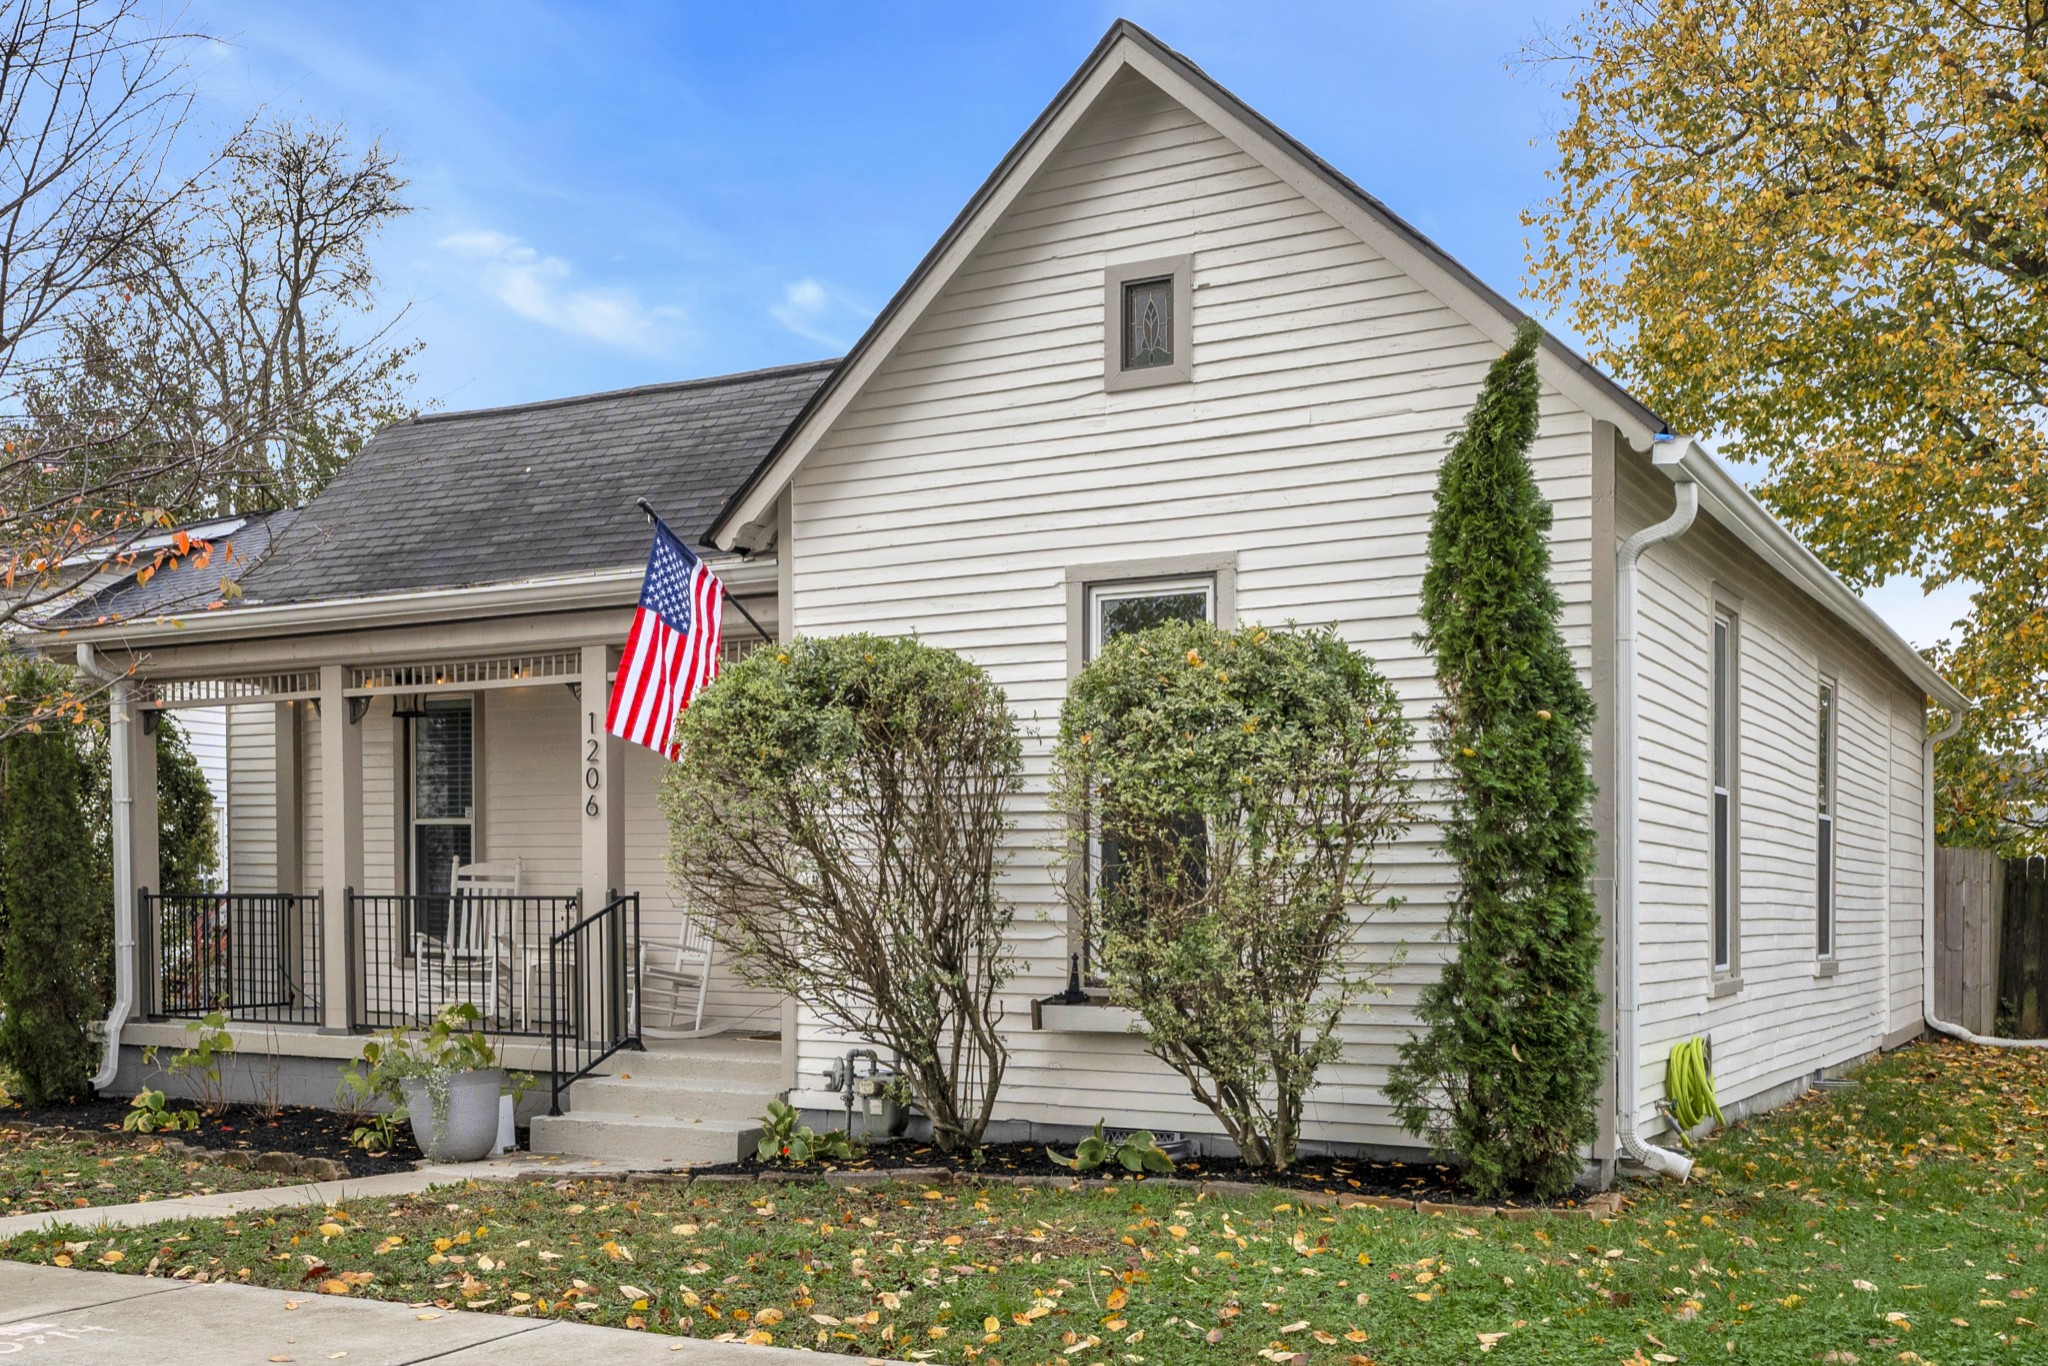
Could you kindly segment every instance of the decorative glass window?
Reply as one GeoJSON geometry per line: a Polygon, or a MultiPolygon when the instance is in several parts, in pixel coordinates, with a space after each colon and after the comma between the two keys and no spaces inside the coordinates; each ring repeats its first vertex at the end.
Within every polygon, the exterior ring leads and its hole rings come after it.
{"type": "Polygon", "coordinates": [[[1836,818],[1835,781],[1836,688],[1831,682],[1823,681],[1819,686],[1817,728],[1817,789],[1816,940],[1817,956],[1825,960],[1834,956],[1835,824],[1836,818]]]}
{"type": "Polygon", "coordinates": [[[1174,334],[1173,325],[1174,279],[1170,276],[1126,282],[1123,287],[1123,367],[1128,370],[1170,366],[1174,363],[1174,334]]]}
{"type": "Polygon", "coordinates": [[[1737,686],[1735,617],[1730,611],[1717,611],[1713,622],[1711,656],[1711,864],[1710,868],[1713,966],[1717,973],[1730,973],[1734,964],[1736,903],[1735,892],[1738,859],[1734,804],[1736,773],[1735,735],[1737,686]]]}
{"type": "MultiPolygon", "coordinates": [[[[474,699],[467,696],[428,697],[422,714],[410,719],[410,802],[408,843],[410,886],[415,895],[439,899],[449,894],[454,864],[473,862],[475,816],[474,699]]],[[[420,902],[421,933],[443,933],[446,905],[437,900],[420,902]]]]}
{"type": "MultiPolygon", "coordinates": [[[[1215,579],[1206,576],[1194,579],[1140,582],[1091,586],[1087,593],[1088,615],[1086,654],[1091,660],[1108,641],[1121,635],[1172,622],[1214,621],[1215,617],[1215,579]]],[[[1096,835],[1089,840],[1088,887],[1113,885],[1121,858],[1115,843],[1096,835]]],[[[1100,939],[1095,925],[1085,926],[1079,950],[1084,983],[1100,986],[1100,939]]],[[[1190,816],[1191,827],[1181,831],[1182,835],[1199,837],[1202,829],[1200,816],[1190,816]]]]}

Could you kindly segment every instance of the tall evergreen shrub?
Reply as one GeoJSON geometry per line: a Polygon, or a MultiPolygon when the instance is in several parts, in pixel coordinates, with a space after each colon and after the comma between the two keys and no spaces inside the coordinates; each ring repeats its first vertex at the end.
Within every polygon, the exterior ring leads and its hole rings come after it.
{"type": "Polygon", "coordinates": [[[1441,691],[1434,735],[1450,790],[1443,840],[1458,875],[1447,927],[1456,952],[1418,1007],[1426,1031],[1408,1041],[1387,1090],[1404,1126],[1465,1159],[1468,1185],[1486,1196],[1524,1190],[1547,1198],[1566,1190],[1581,1168],[1579,1148],[1596,1137],[1594,1106],[1607,1052],[1599,1021],[1600,930],[1591,890],[1593,858],[1587,737],[1594,711],[1558,630],[1559,600],[1549,578],[1550,507],[1536,486],[1528,455],[1538,427],[1537,327],[1525,321],[1510,348],[1493,366],[1440,475],[1422,595],[1423,642],[1434,654],[1441,691]]]}
{"type": "MultiPolygon", "coordinates": [[[[94,870],[84,809],[85,766],[73,724],[51,720],[0,742],[0,939],[0,1059],[18,1078],[24,1100],[35,1105],[83,1097],[95,1066],[88,1028],[102,1006],[93,985],[91,937],[84,932],[94,911],[94,870]]],[[[19,662],[7,667],[0,693],[16,703],[47,689],[53,681],[46,667],[19,662]]]]}

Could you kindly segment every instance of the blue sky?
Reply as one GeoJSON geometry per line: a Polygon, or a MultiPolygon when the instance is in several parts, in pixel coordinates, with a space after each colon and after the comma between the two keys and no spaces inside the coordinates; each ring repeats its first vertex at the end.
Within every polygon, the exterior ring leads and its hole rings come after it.
{"type": "MultiPolygon", "coordinates": [[[[404,327],[427,344],[418,362],[419,398],[452,409],[478,407],[839,355],[1119,14],[1141,23],[1392,206],[1505,294],[1519,297],[1525,247],[1518,214],[1543,196],[1551,132],[1567,111],[1545,75],[1511,66],[1526,39],[1581,9],[1579,0],[1438,0],[1434,3],[1080,3],[541,4],[533,0],[312,3],[192,0],[185,21],[222,41],[192,51],[204,122],[226,129],[255,107],[346,124],[400,154],[417,211],[388,232],[376,254],[389,300],[410,308],[404,327]]],[[[1922,644],[1958,613],[1898,584],[1876,598],[1908,637],[1922,644]]]]}

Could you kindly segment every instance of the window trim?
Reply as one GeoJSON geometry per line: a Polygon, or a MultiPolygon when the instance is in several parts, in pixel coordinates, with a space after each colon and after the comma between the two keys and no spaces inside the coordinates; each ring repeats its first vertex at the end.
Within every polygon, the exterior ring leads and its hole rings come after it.
{"type": "Polygon", "coordinates": [[[1708,714],[1707,795],[1708,811],[1708,956],[1713,995],[1720,996],[1739,990],[1741,982],[1742,891],[1742,657],[1742,599],[1716,584],[1712,593],[1707,635],[1708,714]],[[1718,799],[1725,796],[1727,832],[1725,856],[1717,851],[1716,827],[1718,799]],[[1716,906],[1725,899],[1726,955],[1724,962],[1717,943],[1716,906]],[[1715,658],[1715,637],[1726,626],[1725,678],[1715,658]],[[1716,783],[1715,762],[1717,748],[1726,754],[1725,783],[1716,783]],[[1719,707],[1726,696],[1725,722],[1719,707]]]}
{"type": "MultiPolygon", "coordinates": [[[[1212,621],[1224,630],[1236,626],[1236,555],[1228,554],[1156,557],[1070,566],[1065,570],[1068,634],[1068,681],[1078,676],[1093,647],[1093,617],[1099,590],[1142,586],[1146,584],[1173,585],[1208,580],[1212,621]]],[[[1094,840],[1084,825],[1073,832],[1082,845],[1082,857],[1072,860],[1065,875],[1086,886],[1095,866],[1094,840]]],[[[1060,976],[1063,985],[1073,955],[1085,952],[1086,926],[1068,919],[1060,976]]],[[[1083,978],[1082,988],[1098,998],[1102,987],[1083,978]]]]}
{"type": "Polygon", "coordinates": [[[1816,783],[1815,917],[1815,958],[1818,963],[1831,964],[1839,960],[1839,887],[1840,791],[1839,740],[1842,723],[1843,692],[1837,674],[1823,670],[1818,676],[1815,695],[1817,729],[1819,722],[1819,703],[1824,694],[1828,700],[1829,725],[1823,745],[1816,743],[1816,765],[1825,764],[1826,786],[1826,813],[1819,811],[1820,785],[1816,783]],[[1824,826],[1826,845],[1826,872],[1824,880],[1821,873],[1822,833],[1824,826]],[[1824,928],[1825,946],[1820,942],[1824,928]]]}
{"type": "Polygon", "coordinates": [[[1104,390],[1114,392],[1191,382],[1191,300],[1192,254],[1110,263],[1104,269],[1104,390]],[[1167,365],[1124,369],[1124,288],[1126,284],[1169,276],[1172,282],[1173,332],[1173,361],[1167,365]]]}

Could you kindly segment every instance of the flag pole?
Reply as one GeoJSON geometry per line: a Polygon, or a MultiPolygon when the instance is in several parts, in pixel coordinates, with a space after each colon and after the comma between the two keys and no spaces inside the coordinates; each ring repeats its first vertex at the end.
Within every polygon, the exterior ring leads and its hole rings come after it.
{"type": "MultiPolygon", "coordinates": [[[[774,639],[760,624],[736,594],[727,593],[726,598],[756,632],[764,643],[774,643],[774,639]]],[[[659,520],[658,515],[649,501],[644,497],[638,497],[635,501],[637,506],[645,515],[651,525],[659,520]]]]}

